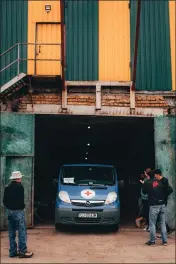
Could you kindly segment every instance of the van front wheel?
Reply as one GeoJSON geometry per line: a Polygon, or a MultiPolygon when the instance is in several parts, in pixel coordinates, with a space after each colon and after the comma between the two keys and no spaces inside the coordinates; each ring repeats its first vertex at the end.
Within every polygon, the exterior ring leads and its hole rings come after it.
{"type": "Polygon", "coordinates": [[[61,225],[57,223],[55,225],[55,230],[58,231],[60,230],[61,225]]]}
{"type": "Polygon", "coordinates": [[[112,232],[116,232],[119,231],[119,224],[117,224],[112,226],[111,225],[111,230],[112,232]]]}

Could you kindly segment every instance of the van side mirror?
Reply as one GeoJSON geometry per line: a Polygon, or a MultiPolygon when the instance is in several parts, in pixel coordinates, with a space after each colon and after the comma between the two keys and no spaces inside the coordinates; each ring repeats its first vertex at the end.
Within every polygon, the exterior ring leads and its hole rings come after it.
{"type": "Polygon", "coordinates": [[[118,181],[119,187],[124,187],[124,182],[125,181],[122,180],[118,181]]]}
{"type": "Polygon", "coordinates": [[[58,184],[58,179],[53,179],[53,184],[56,185],[58,184]]]}

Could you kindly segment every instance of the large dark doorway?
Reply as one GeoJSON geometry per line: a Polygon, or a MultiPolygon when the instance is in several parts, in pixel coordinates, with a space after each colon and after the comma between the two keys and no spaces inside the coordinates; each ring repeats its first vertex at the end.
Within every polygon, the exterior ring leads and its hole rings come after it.
{"type": "Polygon", "coordinates": [[[124,186],[120,188],[121,210],[121,225],[134,225],[134,223],[138,208],[137,209],[139,190],[139,178],[145,167],[154,167],[155,162],[154,155],[154,133],[153,118],[105,117],[79,116],[38,115],[36,115],[36,121],[35,152],[35,200],[47,205],[41,211],[40,216],[44,222],[53,222],[54,214],[54,205],[51,201],[55,201],[56,193],[56,187],[52,181],[58,177],[60,166],[65,163],[87,163],[113,164],[117,170],[119,181],[122,180],[124,182],[124,186]]]}

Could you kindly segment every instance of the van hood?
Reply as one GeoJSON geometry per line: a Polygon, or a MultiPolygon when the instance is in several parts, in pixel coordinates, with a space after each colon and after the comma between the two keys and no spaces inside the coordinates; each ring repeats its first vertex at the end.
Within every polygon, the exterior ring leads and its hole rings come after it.
{"type": "Polygon", "coordinates": [[[66,191],[68,194],[71,200],[77,199],[84,200],[106,200],[107,196],[110,192],[117,192],[116,187],[114,186],[81,186],[65,185],[61,185],[59,191],[66,191]]]}

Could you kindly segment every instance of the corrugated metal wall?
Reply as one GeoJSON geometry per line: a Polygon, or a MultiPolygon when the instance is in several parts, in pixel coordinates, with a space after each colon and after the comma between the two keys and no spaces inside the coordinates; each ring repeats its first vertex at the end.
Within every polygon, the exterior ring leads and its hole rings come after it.
{"type": "Polygon", "coordinates": [[[130,16],[129,5],[128,1],[99,1],[99,80],[104,81],[130,81],[130,16]]]}
{"type": "MultiPolygon", "coordinates": [[[[0,24],[1,22],[0,30],[1,34],[0,39],[0,54],[14,45],[19,42],[27,42],[27,29],[28,7],[28,2],[23,0],[12,0],[14,1],[0,0],[0,24]]],[[[17,75],[17,70],[16,64],[13,65],[7,70],[0,75],[0,85],[1,85],[8,81],[17,75]]],[[[15,49],[3,57],[0,62],[1,68],[5,67],[11,62],[17,59],[17,47],[15,49]]],[[[20,67],[20,72],[26,72],[26,62],[21,62],[20,67]]],[[[26,46],[22,49],[21,56],[26,57],[26,46]]]]}
{"type": "MultiPolygon", "coordinates": [[[[128,11],[128,1],[114,1],[66,0],[65,16],[66,24],[66,76],[67,80],[78,81],[92,81],[96,80],[113,81],[129,81],[130,77],[129,60],[129,46],[131,46],[131,62],[133,62],[135,35],[135,29],[137,5],[137,1],[131,0],[131,9],[128,11]],[[130,33],[130,42],[128,40],[130,33]]],[[[138,63],[137,68],[137,90],[144,90],[159,91],[175,89],[175,5],[174,1],[158,1],[142,0],[141,7],[141,20],[138,63]]],[[[49,1],[28,1],[18,0],[10,1],[0,0],[1,24],[1,40],[0,51],[1,53],[18,42],[35,42],[35,26],[36,22],[60,22],[60,8],[59,1],[50,1],[51,7],[51,12],[47,14],[44,7],[49,1]]],[[[17,75],[16,65],[13,65],[1,75],[1,85],[17,75]]],[[[13,60],[17,58],[17,48],[1,59],[1,67],[5,66],[13,60]]],[[[28,63],[28,74],[34,74],[34,62],[28,63]]],[[[26,72],[26,62],[21,62],[20,72],[26,72]]],[[[28,51],[28,57],[33,58],[35,49],[31,48],[28,51]]],[[[22,57],[27,57],[25,46],[22,52],[22,57]]]]}
{"type": "MultiPolygon", "coordinates": [[[[55,24],[53,26],[52,24],[46,25],[46,24],[38,26],[36,30],[36,23],[60,23],[60,1],[28,1],[28,43],[35,43],[35,38],[38,43],[61,43],[61,33],[60,26],[55,24]],[[45,5],[49,5],[47,4],[51,5],[51,10],[48,14],[45,9],[45,5]]],[[[35,68],[34,61],[28,61],[28,74],[51,75],[60,75],[61,69],[60,62],[52,61],[48,62],[44,61],[37,62],[36,68],[36,74],[34,71],[35,68]]],[[[37,59],[60,59],[60,46],[55,45],[51,46],[41,45],[41,53],[36,56],[37,59]]],[[[28,58],[33,59],[35,58],[35,47],[30,45],[28,48],[28,58]]],[[[38,53],[39,46],[37,46],[37,51],[38,53]]]]}
{"type": "MultiPolygon", "coordinates": [[[[164,91],[171,90],[172,85],[171,80],[171,58],[170,47],[169,24],[169,8],[168,1],[159,1],[141,0],[141,13],[140,28],[139,47],[138,54],[137,73],[136,88],[137,90],[164,91]]],[[[131,0],[131,59],[133,62],[134,51],[135,33],[135,29],[137,9],[137,1],[131,0]]]]}
{"type": "Polygon", "coordinates": [[[172,90],[176,90],[176,58],[176,51],[175,53],[176,47],[176,1],[169,0],[169,6],[170,24],[170,35],[171,53],[172,71],[172,90]]]}
{"type": "Polygon", "coordinates": [[[33,180],[34,148],[34,127],[35,115],[31,114],[2,113],[1,114],[1,145],[0,154],[2,165],[1,169],[0,186],[0,223],[0,229],[6,228],[7,224],[7,217],[5,213],[5,209],[3,205],[3,195],[5,187],[9,182],[9,178],[13,171],[20,170],[24,176],[22,180],[24,186],[25,192],[25,200],[26,210],[25,210],[27,226],[31,227],[33,224],[33,180]]]}
{"type": "Polygon", "coordinates": [[[98,1],[94,1],[86,0],[82,1],[78,0],[70,0],[66,2],[67,7],[65,11],[66,33],[66,79],[74,81],[89,81],[98,80],[98,1]]]}

